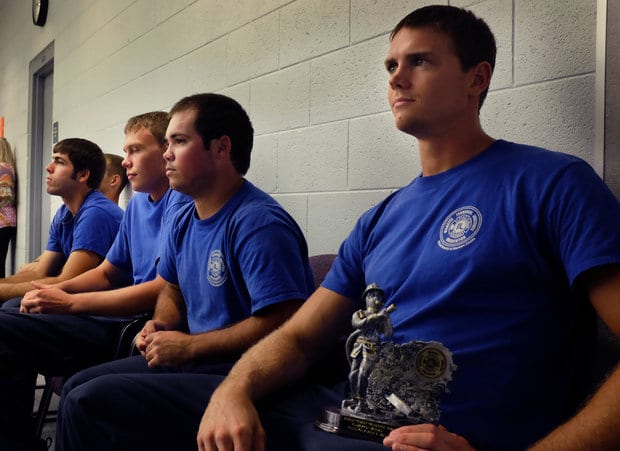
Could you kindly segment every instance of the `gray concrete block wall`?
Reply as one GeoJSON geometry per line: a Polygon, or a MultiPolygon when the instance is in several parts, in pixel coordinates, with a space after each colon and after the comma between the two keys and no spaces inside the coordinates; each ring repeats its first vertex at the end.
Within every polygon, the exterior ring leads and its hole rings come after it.
{"type": "MultiPolygon", "coordinates": [[[[594,139],[594,105],[596,4],[595,0],[452,0],[448,1],[376,0],[53,0],[45,28],[32,26],[28,1],[0,0],[0,113],[6,116],[7,135],[16,150],[20,177],[20,204],[25,207],[28,189],[28,64],[48,43],[55,41],[54,120],[59,122],[60,139],[77,135],[97,141],[106,151],[121,153],[123,125],[129,116],[154,109],[167,109],[180,97],[197,92],[218,91],[236,98],[250,113],[257,133],[249,179],[275,196],[299,222],[307,236],[311,253],[335,252],[359,215],[394,190],[409,182],[420,171],[415,140],[395,130],[386,99],[386,76],[383,64],[391,28],[411,9],[433,3],[448,3],[469,8],[489,22],[498,40],[498,59],[490,94],[480,116],[484,126],[494,136],[574,153],[592,162],[594,139]]],[[[18,239],[18,261],[26,256],[25,232],[18,239]]],[[[20,208],[19,223],[26,224],[26,208],[20,208]]]]}

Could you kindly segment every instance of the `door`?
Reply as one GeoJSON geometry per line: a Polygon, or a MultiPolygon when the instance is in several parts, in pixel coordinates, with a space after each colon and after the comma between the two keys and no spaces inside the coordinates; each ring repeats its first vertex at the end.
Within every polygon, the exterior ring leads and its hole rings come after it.
{"type": "Polygon", "coordinates": [[[28,227],[28,247],[27,260],[31,261],[42,253],[47,242],[51,215],[49,196],[46,191],[45,174],[45,169],[51,158],[51,150],[54,143],[52,130],[53,114],[53,83],[54,61],[53,56],[54,48],[52,43],[30,62],[30,78],[31,82],[30,97],[30,143],[29,147],[30,157],[29,182],[28,186],[29,206],[27,217],[28,227]]]}

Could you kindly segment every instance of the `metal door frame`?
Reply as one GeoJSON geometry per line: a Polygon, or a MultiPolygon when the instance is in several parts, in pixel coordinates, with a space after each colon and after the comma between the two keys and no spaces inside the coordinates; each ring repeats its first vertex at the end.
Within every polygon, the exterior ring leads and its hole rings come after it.
{"type": "Polygon", "coordinates": [[[43,202],[41,194],[43,189],[42,169],[45,164],[44,155],[49,154],[43,147],[43,135],[44,79],[54,72],[54,41],[44,49],[30,62],[29,71],[29,99],[30,111],[28,128],[29,132],[28,147],[30,156],[28,198],[28,232],[27,261],[31,261],[40,255],[45,246],[41,241],[42,215],[50,212],[43,212],[43,202]]]}

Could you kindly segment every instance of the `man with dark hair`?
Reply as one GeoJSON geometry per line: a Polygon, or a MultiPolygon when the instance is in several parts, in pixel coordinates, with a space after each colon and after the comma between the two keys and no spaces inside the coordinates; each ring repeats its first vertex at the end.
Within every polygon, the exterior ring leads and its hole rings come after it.
{"type": "Polygon", "coordinates": [[[106,162],[106,171],[99,187],[99,191],[115,203],[118,204],[120,199],[120,194],[128,183],[128,179],[123,164],[123,157],[115,154],[106,153],[104,154],[106,162]]]}
{"type": "Polygon", "coordinates": [[[83,368],[113,359],[115,353],[119,331],[132,316],[152,311],[164,281],[155,278],[161,238],[169,217],[192,199],[169,188],[165,172],[165,130],[169,120],[166,112],[150,112],[132,118],[127,122],[122,164],[135,192],[128,204],[116,238],[104,261],[95,268],[71,279],[52,285],[33,283],[36,289],[29,291],[21,301],[21,313],[0,310],[0,401],[4,407],[0,416],[0,449],[32,449],[32,433],[28,426],[34,391],[34,378],[37,372],[42,373],[68,376],[83,368]],[[134,285],[126,286],[132,279],[134,285]]]}
{"type": "MultiPolygon", "coordinates": [[[[353,311],[360,308],[361,293],[368,284],[376,283],[385,291],[385,304],[397,307],[390,316],[396,345],[417,341],[443,343],[452,353],[456,370],[441,401],[440,424],[420,424],[397,427],[382,442],[393,450],[521,450],[531,447],[536,450],[620,449],[620,368],[616,368],[585,407],[569,420],[576,408],[574,395],[588,362],[581,350],[593,345],[591,335],[582,331],[593,326],[592,310],[620,337],[620,236],[616,226],[620,221],[620,208],[616,199],[588,164],[574,156],[495,139],[483,132],[478,112],[493,72],[495,44],[488,26],[469,12],[451,6],[430,6],[413,11],[393,32],[385,65],[389,75],[388,98],[398,129],[417,138],[422,174],[363,215],[342,245],[333,266],[322,285],[287,323],[246,352],[212,394],[197,436],[200,451],[253,451],[266,449],[327,450],[386,449],[381,445],[315,430],[312,425],[322,407],[332,406],[347,397],[342,384],[337,390],[302,384],[291,387],[328,345],[341,335],[353,311]]],[[[206,401],[219,380],[213,376],[196,395],[206,401]]]]}
{"type": "Polygon", "coordinates": [[[211,94],[206,94],[202,96],[190,96],[180,100],[173,108],[170,113],[172,115],[176,113],[189,110],[196,111],[195,127],[197,132],[205,143],[209,142],[216,137],[224,135],[229,136],[234,145],[231,149],[230,159],[238,174],[245,175],[250,165],[251,150],[253,143],[253,127],[247,127],[248,118],[240,114],[237,108],[230,108],[228,97],[211,94]]]}
{"type": "Polygon", "coordinates": [[[50,226],[50,231],[46,249],[36,260],[12,276],[0,279],[0,303],[23,295],[32,288],[31,282],[55,283],[69,279],[97,266],[103,259],[115,238],[123,213],[119,207],[96,190],[99,186],[105,171],[105,160],[101,149],[90,141],[78,138],[70,138],[61,141],[54,146],[52,160],[47,167],[47,193],[62,197],[63,204],[56,213],[50,226]]]}
{"type": "MultiPolygon", "coordinates": [[[[123,158],[118,155],[107,153],[105,153],[106,169],[103,177],[98,189],[103,195],[118,205],[119,203],[121,193],[127,184],[128,180],[125,170],[122,165],[123,158]]],[[[23,271],[35,269],[38,262],[38,258],[33,261],[25,264],[20,267],[20,271],[23,271]]]]}
{"type": "Polygon", "coordinates": [[[97,366],[78,373],[65,384],[57,426],[57,446],[63,450],[158,449],[192,449],[200,415],[205,403],[195,395],[211,374],[224,374],[245,350],[287,320],[311,292],[313,284],[305,240],[299,227],[274,199],[245,180],[243,175],[248,168],[253,141],[253,127],[244,109],[233,99],[217,94],[198,94],[181,100],[172,108],[167,132],[166,173],[171,187],[192,197],[194,202],[181,209],[174,218],[157,268],[158,278],[166,283],[158,298],[154,315],[139,335],[137,345],[142,355],[97,366]]]}

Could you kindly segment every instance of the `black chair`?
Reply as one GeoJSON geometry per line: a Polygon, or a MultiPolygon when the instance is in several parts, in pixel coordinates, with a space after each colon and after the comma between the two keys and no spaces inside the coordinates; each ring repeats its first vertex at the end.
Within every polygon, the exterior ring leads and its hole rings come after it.
{"type": "MultiPolygon", "coordinates": [[[[53,394],[60,395],[65,381],[71,374],[64,375],[45,375],[45,385],[36,388],[42,388],[43,390],[38,407],[33,414],[35,421],[35,435],[40,438],[46,422],[55,422],[57,412],[49,409],[53,394]]],[[[125,324],[120,331],[116,348],[113,358],[116,359],[134,355],[135,351],[135,337],[149,319],[153,316],[149,313],[136,317],[125,324]]]]}

